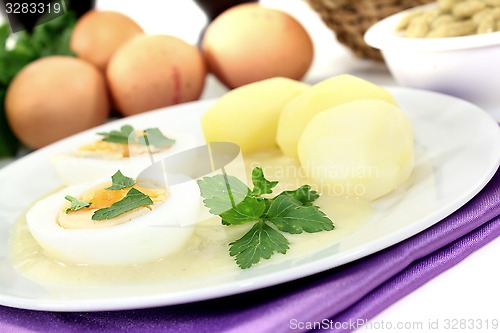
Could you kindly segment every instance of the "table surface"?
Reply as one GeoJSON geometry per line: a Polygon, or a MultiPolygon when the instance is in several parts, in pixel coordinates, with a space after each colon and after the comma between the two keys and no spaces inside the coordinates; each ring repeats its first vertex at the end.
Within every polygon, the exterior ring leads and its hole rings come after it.
{"type": "MultiPolygon", "coordinates": [[[[445,326],[446,320],[480,319],[485,320],[500,319],[498,302],[500,295],[499,279],[500,275],[499,265],[490,264],[497,261],[500,256],[500,240],[497,239],[470,256],[461,263],[430,281],[412,293],[391,306],[371,320],[372,326],[357,331],[388,331],[393,330],[401,332],[446,332],[445,326]],[[437,320],[439,324],[439,331],[434,328],[437,320]]],[[[307,83],[314,83],[331,76],[343,73],[349,73],[383,85],[397,85],[384,65],[370,61],[356,59],[349,50],[338,44],[333,34],[303,0],[259,0],[262,4],[284,10],[299,20],[312,36],[315,49],[315,57],[312,67],[304,79],[307,83]]],[[[173,35],[195,44],[206,22],[205,14],[190,0],[179,1],[169,0],[144,0],[140,1],[126,0],[96,0],[96,8],[116,10],[125,13],[137,21],[147,33],[173,35]]],[[[212,98],[221,96],[227,90],[213,77],[209,75],[202,98],[212,98]]],[[[500,122],[500,112],[495,113],[490,110],[491,114],[500,122]]],[[[8,162],[0,160],[0,168],[8,162]]],[[[480,331],[490,332],[484,328],[480,331]]]]}

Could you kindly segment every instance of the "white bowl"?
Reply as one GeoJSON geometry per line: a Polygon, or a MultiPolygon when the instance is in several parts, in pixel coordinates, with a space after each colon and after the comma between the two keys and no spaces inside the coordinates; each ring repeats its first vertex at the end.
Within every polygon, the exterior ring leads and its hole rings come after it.
{"type": "Polygon", "coordinates": [[[411,11],[436,6],[432,4],[418,7],[392,15],[382,20],[371,27],[364,36],[366,43],[375,48],[380,49],[388,67],[397,82],[403,86],[431,90],[456,96],[470,101],[488,110],[500,109],[500,32],[459,37],[441,38],[406,38],[396,31],[396,27],[402,18],[411,11]]]}

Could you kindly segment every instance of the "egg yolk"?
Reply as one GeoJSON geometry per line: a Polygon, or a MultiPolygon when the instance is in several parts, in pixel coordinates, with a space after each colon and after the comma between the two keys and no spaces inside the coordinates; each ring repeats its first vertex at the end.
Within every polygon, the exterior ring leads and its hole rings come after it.
{"type": "Polygon", "coordinates": [[[121,144],[117,143],[107,142],[101,140],[87,144],[82,146],[78,149],[77,154],[82,155],[101,155],[108,158],[115,158],[117,159],[130,157],[130,150],[128,144],[121,144]]]}
{"type": "Polygon", "coordinates": [[[110,181],[82,194],[78,199],[91,203],[91,206],[74,211],[66,212],[69,205],[65,206],[59,213],[57,219],[57,223],[62,227],[66,229],[80,229],[99,228],[112,226],[128,222],[135,218],[150,212],[156,205],[160,205],[166,200],[168,193],[166,189],[158,188],[145,184],[141,185],[135,185],[132,187],[149,196],[153,202],[153,205],[139,207],[131,210],[111,219],[107,220],[96,221],[92,220],[92,216],[96,210],[109,207],[115,203],[123,199],[131,188],[127,188],[120,190],[105,190],[112,185],[110,181]]]}
{"type": "MultiPolygon", "coordinates": [[[[130,188],[126,188],[121,190],[106,190],[112,183],[106,183],[93,190],[90,191],[83,194],[81,199],[84,201],[93,203],[86,209],[90,210],[99,209],[109,207],[113,204],[123,199],[127,194],[130,188]]],[[[162,189],[154,188],[148,188],[140,186],[136,184],[132,187],[149,196],[153,202],[164,202],[166,194],[166,190],[162,189]]]]}
{"type": "MultiPolygon", "coordinates": [[[[146,154],[157,153],[169,148],[170,146],[163,147],[149,146],[139,144],[131,142],[132,143],[117,143],[100,140],[98,141],[83,145],[76,151],[76,155],[81,156],[97,156],[108,159],[119,159],[142,155],[146,154]]],[[[138,130],[140,131],[136,131],[136,137],[144,136],[145,132],[138,130]]]]}

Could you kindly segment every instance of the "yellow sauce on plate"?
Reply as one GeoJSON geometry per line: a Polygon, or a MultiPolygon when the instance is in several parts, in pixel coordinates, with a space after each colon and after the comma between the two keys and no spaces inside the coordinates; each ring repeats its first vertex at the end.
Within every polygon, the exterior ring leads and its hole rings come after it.
{"type": "MultiPolygon", "coordinates": [[[[161,260],[145,264],[120,266],[72,265],[58,262],[46,256],[43,250],[32,237],[23,214],[12,228],[10,241],[11,259],[14,267],[26,277],[42,283],[72,285],[79,284],[94,285],[92,284],[107,285],[126,284],[140,282],[156,282],[188,278],[206,277],[234,272],[236,274],[241,270],[236,264],[234,258],[230,257],[227,244],[239,238],[250,228],[251,224],[239,226],[222,226],[219,217],[212,217],[198,223],[192,237],[180,251],[161,260]]],[[[269,260],[262,260],[258,265],[266,265],[303,258],[335,245],[354,231],[362,227],[370,218],[372,211],[369,203],[358,199],[334,197],[323,193],[315,203],[335,224],[334,231],[295,235],[285,234],[290,243],[290,248],[286,255],[276,254],[269,260]]],[[[245,157],[245,166],[248,174],[256,166],[263,167],[266,178],[280,182],[273,193],[294,189],[304,184],[314,185],[301,170],[298,161],[282,156],[277,150],[245,157]]]]}

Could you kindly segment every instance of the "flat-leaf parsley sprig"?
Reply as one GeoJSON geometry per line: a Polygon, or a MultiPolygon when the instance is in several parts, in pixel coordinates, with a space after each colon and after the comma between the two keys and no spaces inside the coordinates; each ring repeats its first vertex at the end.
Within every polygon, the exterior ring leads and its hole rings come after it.
{"type": "Polygon", "coordinates": [[[170,146],[175,144],[176,140],[167,137],[157,128],[149,128],[144,130],[142,134],[138,135],[135,130],[131,125],[124,125],[118,130],[112,130],[109,132],[98,132],[97,134],[103,137],[102,141],[106,142],[122,144],[135,143],[146,146],[154,146],[160,148],[170,146]]]}
{"type": "Polygon", "coordinates": [[[311,233],[334,230],[334,223],[313,203],[319,196],[308,184],[291,191],[285,191],[272,198],[268,197],[279,182],[266,180],[261,168],[257,167],[252,170],[252,190],[236,177],[224,174],[204,178],[198,181],[205,206],[209,209],[212,214],[220,216],[224,225],[238,225],[248,223],[254,223],[251,229],[241,238],[229,244],[229,253],[236,258],[236,262],[242,270],[258,263],[262,258],[268,259],[276,252],[285,254],[289,248],[289,243],[283,233],[298,234],[305,232],[311,233]]]}

